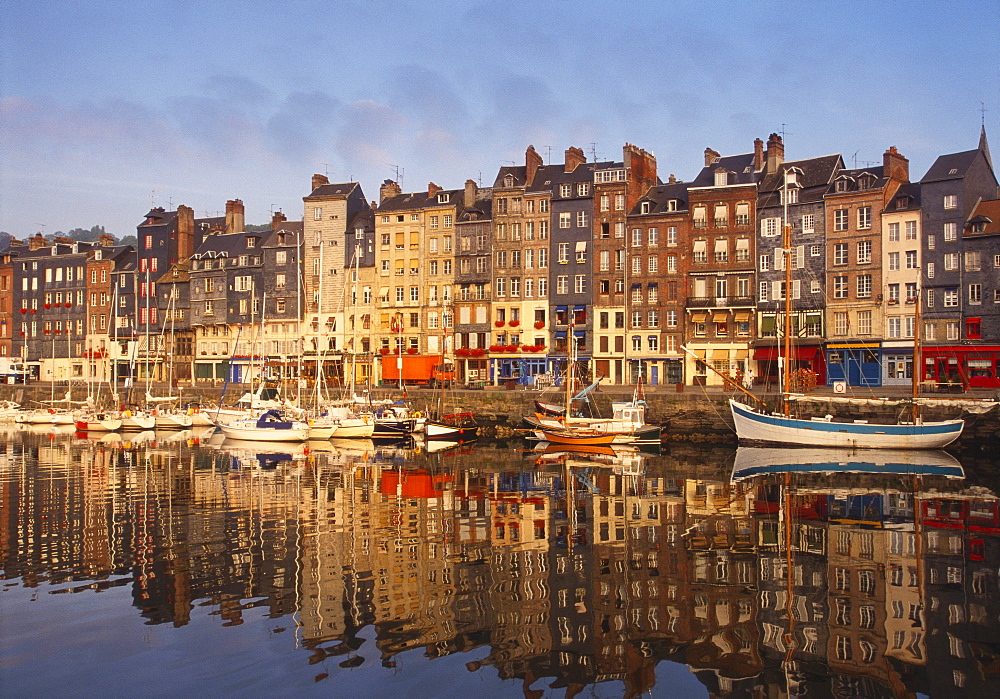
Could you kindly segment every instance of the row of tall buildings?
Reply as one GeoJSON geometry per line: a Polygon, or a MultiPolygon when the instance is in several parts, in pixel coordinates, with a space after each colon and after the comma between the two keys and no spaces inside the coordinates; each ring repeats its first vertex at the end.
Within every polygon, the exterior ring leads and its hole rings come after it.
{"type": "Polygon", "coordinates": [[[1000,387],[1000,196],[984,129],[976,149],[939,156],[919,181],[911,181],[908,159],[889,146],[880,164],[849,168],[839,154],[788,160],[781,136],[754,140],[752,151],[730,156],[706,148],[702,167],[692,179],[661,178],[653,154],[627,143],[620,161],[589,162],[581,149],[569,147],[562,163],[548,163],[529,145],[522,165],[501,166],[490,189],[468,180],[462,188],[405,192],[390,179],[381,184],[378,201],[369,201],[360,184],[313,175],[299,222],[276,213],[267,231],[246,231],[242,201],[227,201],[225,217],[196,218],[191,207],[152,208],[137,227],[137,247],[116,246],[110,238],[91,244],[38,236],[15,242],[0,256],[0,356],[21,358],[39,379],[105,377],[111,373],[185,381],[246,380],[263,372],[273,378],[314,377],[320,359],[333,381],[380,381],[381,357],[412,354],[454,357],[461,381],[537,383],[560,372],[571,355],[611,383],[720,384],[710,367],[745,381],[776,379],[779,340],[787,326],[794,339],[793,369],[822,384],[841,380],[858,387],[910,383],[914,370],[914,335],[920,334],[919,379],[930,384],[1000,387]],[[789,323],[784,317],[785,293],[792,297],[789,323]],[[792,266],[791,288],[786,290],[785,265],[792,266]],[[782,240],[786,224],[791,230],[789,247],[782,240]]]}
{"type": "Polygon", "coordinates": [[[6,516],[0,520],[0,548],[7,577],[32,585],[73,580],[84,596],[128,580],[133,606],[151,624],[187,625],[199,614],[234,627],[248,614],[295,618],[302,666],[339,659],[347,646],[368,662],[392,663],[404,652],[422,649],[429,659],[479,649],[470,672],[490,665],[505,679],[552,677],[569,688],[620,680],[636,695],[668,680],[652,669],[665,658],[688,666],[716,696],[778,695],[792,683],[816,693],[828,683],[852,687],[856,697],[993,693],[996,683],[1000,508],[988,489],[932,475],[912,484],[889,476],[846,481],[834,487],[827,476],[798,475],[786,491],[775,477],[764,483],[734,483],[717,468],[725,455],[698,449],[697,458],[657,457],[640,477],[589,462],[523,465],[504,447],[477,448],[474,454],[408,455],[403,469],[394,453],[324,452],[264,470],[253,453],[184,451],[168,444],[134,450],[59,440],[32,446],[13,439],[0,449],[11,475],[0,482],[6,516]]]}

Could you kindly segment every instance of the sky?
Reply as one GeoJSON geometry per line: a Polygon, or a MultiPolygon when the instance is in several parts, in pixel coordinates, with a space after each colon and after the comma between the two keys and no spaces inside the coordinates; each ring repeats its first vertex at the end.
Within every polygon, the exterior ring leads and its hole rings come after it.
{"type": "Polygon", "coordinates": [[[691,180],[701,167],[706,146],[726,155],[751,152],[754,138],[783,133],[788,160],[841,152],[848,166],[876,163],[891,144],[911,160],[911,180],[920,178],[938,155],[976,148],[983,119],[997,158],[1000,151],[1000,0],[820,2],[711,2],[620,0],[294,0],[242,2],[160,0],[4,0],[0,5],[0,229],[19,237],[101,225],[119,237],[132,234],[151,206],[191,205],[198,217],[222,214],[228,199],[244,200],[247,223],[267,223],[273,210],[299,221],[312,173],[327,174],[331,181],[358,181],[371,201],[386,178],[400,181],[404,191],[425,191],[429,182],[460,189],[468,178],[490,187],[500,166],[524,163],[525,148],[532,144],[547,162],[561,163],[565,149],[574,145],[598,160],[620,160],[625,142],[655,153],[660,176],[691,180]]]}

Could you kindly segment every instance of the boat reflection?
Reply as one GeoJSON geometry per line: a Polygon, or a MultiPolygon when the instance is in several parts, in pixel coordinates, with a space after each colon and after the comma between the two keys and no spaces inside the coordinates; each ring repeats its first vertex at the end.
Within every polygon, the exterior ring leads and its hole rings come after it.
{"type": "Polygon", "coordinates": [[[820,473],[835,474],[854,473],[858,474],[935,475],[953,478],[963,478],[965,474],[960,463],[953,456],[941,450],[840,449],[827,447],[811,448],[780,448],[746,447],[737,447],[732,476],[733,482],[759,475],[781,473],[820,473]]]}

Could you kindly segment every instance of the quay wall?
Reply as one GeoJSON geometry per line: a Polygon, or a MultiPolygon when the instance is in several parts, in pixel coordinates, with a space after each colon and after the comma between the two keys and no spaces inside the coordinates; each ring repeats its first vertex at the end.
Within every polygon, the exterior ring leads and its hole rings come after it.
{"type": "MultiPolygon", "coordinates": [[[[673,386],[647,389],[644,394],[647,405],[647,422],[664,426],[667,442],[736,442],[727,401],[733,394],[718,388],[688,387],[679,392],[673,386]]],[[[449,389],[443,392],[427,388],[408,388],[405,396],[415,408],[427,412],[434,412],[440,400],[445,412],[472,411],[484,421],[496,425],[498,434],[510,436],[519,425],[521,417],[531,412],[536,398],[560,404],[561,397],[522,388],[488,387],[484,389],[449,389]]],[[[898,406],[876,408],[843,404],[811,403],[802,408],[804,416],[832,414],[847,418],[893,421],[902,408],[898,406]]],[[[27,385],[0,385],[0,400],[13,400],[26,407],[36,407],[53,394],[60,398],[66,394],[67,385],[57,383],[54,393],[49,383],[39,382],[27,385]]],[[[983,444],[1000,436],[1000,409],[979,415],[966,415],[966,426],[960,444],[983,444]]],[[[180,392],[183,402],[216,403],[223,393],[222,384],[186,387],[180,392]]],[[[610,415],[610,401],[631,399],[632,392],[624,387],[609,386],[591,395],[600,415],[610,415]]],[[[959,413],[954,407],[925,409],[924,414],[927,420],[955,418],[959,413]]],[[[402,395],[398,389],[376,388],[370,392],[373,399],[399,399],[402,395]]],[[[245,386],[228,386],[224,403],[232,404],[249,389],[245,386]]],[[[72,389],[77,398],[84,398],[87,387],[80,385],[72,389]]],[[[153,386],[153,395],[167,395],[167,386],[153,386]]],[[[138,403],[145,392],[145,387],[133,393],[138,403]]],[[[995,398],[993,392],[974,397],[995,398]]],[[[887,391],[880,391],[877,395],[895,397],[887,391]]],[[[761,396],[774,403],[776,395],[761,396]]]]}

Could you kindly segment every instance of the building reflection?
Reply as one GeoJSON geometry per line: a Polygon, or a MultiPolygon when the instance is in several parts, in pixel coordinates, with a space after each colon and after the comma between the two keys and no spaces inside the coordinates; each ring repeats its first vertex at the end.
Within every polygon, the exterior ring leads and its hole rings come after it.
{"type": "Polygon", "coordinates": [[[618,464],[558,455],[524,458],[507,444],[435,453],[371,445],[323,450],[149,441],[114,443],[11,433],[0,448],[0,549],[5,577],[28,587],[56,583],[69,592],[128,585],[136,611],[150,624],[187,625],[198,606],[226,625],[240,625],[248,613],[286,619],[311,664],[334,658],[344,668],[374,659],[391,667],[405,651],[417,650],[431,659],[481,648],[469,672],[488,667],[531,690],[543,685],[573,694],[599,682],[619,681],[629,696],[654,689],[657,664],[666,659],[687,665],[714,696],[813,694],[895,695],[994,691],[998,683],[1000,522],[997,497],[987,489],[945,476],[769,475],[733,482],[719,453],[695,452],[636,458],[618,464]]]}

